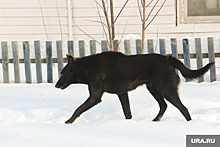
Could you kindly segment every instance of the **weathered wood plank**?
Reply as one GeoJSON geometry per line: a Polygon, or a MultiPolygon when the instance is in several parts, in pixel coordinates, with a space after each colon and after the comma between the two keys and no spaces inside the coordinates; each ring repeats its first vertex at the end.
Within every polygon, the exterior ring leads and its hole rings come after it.
{"type": "Polygon", "coordinates": [[[94,54],[96,54],[96,41],[94,40],[90,40],[90,47],[91,55],[94,54]]]}
{"type": "Polygon", "coordinates": [[[142,54],[142,44],[141,39],[136,39],[136,50],[137,54],[142,54]]]}
{"type": "MultiPolygon", "coordinates": [[[[208,48],[209,58],[209,62],[215,62],[214,46],[214,42],[213,37],[208,37],[208,48]]],[[[210,69],[210,80],[211,82],[216,81],[216,69],[214,64],[210,69]]]]}
{"type": "Polygon", "coordinates": [[[36,70],[37,82],[38,83],[42,83],[43,82],[42,75],[41,59],[41,54],[40,41],[34,41],[35,55],[36,70]]]}
{"type": "Polygon", "coordinates": [[[130,44],[130,40],[124,40],[124,44],[125,54],[127,55],[131,55],[131,49],[130,44]]]}
{"type": "Polygon", "coordinates": [[[117,40],[113,40],[113,47],[114,51],[119,52],[119,41],[117,40]]]}
{"type": "Polygon", "coordinates": [[[47,82],[49,83],[53,83],[53,70],[52,55],[52,42],[50,41],[46,41],[46,54],[47,68],[47,82]]]}
{"type": "MultiPolygon", "coordinates": [[[[198,69],[203,67],[202,55],[201,42],[201,38],[195,38],[195,42],[196,54],[197,67],[198,69]]],[[[204,81],[204,76],[202,76],[198,78],[198,81],[199,83],[204,81]]]]}
{"type": "MultiPolygon", "coordinates": [[[[172,57],[179,59],[178,58],[178,54],[177,43],[177,39],[175,38],[171,38],[171,43],[172,57]]],[[[179,70],[175,69],[177,75],[179,75],[178,71],[179,70]]]]}
{"type": "MultiPolygon", "coordinates": [[[[202,57],[203,59],[208,58],[208,53],[202,53],[202,57]]],[[[190,58],[192,59],[196,59],[196,54],[190,54],[190,58]]],[[[43,63],[47,63],[47,59],[46,58],[42,58],[44,59],[41,59],[42,64],[43,63]]],[[[178,59],[183,59],[183,54],[178,54],[178,59]]],[[[52,62],[55,63],[57,63],[57,58],[52,58],[52,62]]],[[[220,57],[220,53],[215,53],[215,58],[220,57]]],[[[19,63],[24,63],[24,59],[19,59],[19,63]]],[[[30,63],[35,63],[35,59],[30,59],[30,63]]],[[[9,63],[13,63],[13,59],[9,59],[9,63]]],[[[167,56],[172,56],[172,54],[167,54],[167,56]]],[[[67,58],[64,58],[64,61],[65,62],[68,60],[65,60],[67,58]]],[[[0,59],[0,63],[2,63],[2,59],[0,59]]]]}
{"type": "Polygon", "coordinates": [[[3,41],[1,42],[2,52],[2,61],[3,75],[3,79],[4,83],[8,83],[10,82],[9,73],[9,67],[8,62],[9,64],[8,53],[8,43],[7,41],[3,41]]]}
{"type": "Polygon", "coordinates": [[[160,55],[161,54],[162,55],[166,55],[166,48],[165,39],[159,39],[160,55]]]}
{"type": "Polygon", "coordinates": [[[154,53],[154,40],[153,39],[149,39],[147,40],[148,48],[148,53],[154,53]]]}
{"type": "Polygon", "coordinates": [[[11,45],[12,44],[13,57],[14,71],[15,83],[20,83],[20,72],[19,59],[18,44],[18,42],[16,41],[12,41],[11,45]]]}
{"type": "Polygon", "coordinates": [[[68,44],[68,54],[72,56],[73,58],[74,56],[74,45],[73,41],[69,41],[67,42],[68,44]]]}
{"type": "Polygon", "coordinates": [[[56,41],[57,52],[57,56],[58,70],[58,75],[60,79],[62,68],[63,70],[63,54],[62,41],[56,41]]]}
{"type": "Polygon", "coordinates": [[[101,45],[102,52],[108,51],[107,40],[102,40],[101,43],[102,47],[101,45]]]}
{"type": "MultiPolygon", "coordinates": [[[[183,39],[182,42],[183,46],[183,50],[184,62],[185,66],[190,69],[191,68],[190,59],[190,52],[189,43],[188,39],[183,39]]],[[[188,82],[192,80],[186,79],[186,82],[188,82]]]]}
{"type": "Polygon", "coordinates": [[[84,40],[80,40],[79,43],[79,55],[80,57],[84,57],[85,55],[85,45],[84,40]]]}
{"type": "Polygon", "coordinates": [[[26,83],[32,83],[31,71],[30,60],[30,50],[29,41],[24,41],[23,43],[23,47],[24,59],[25,69],[26,83]]]}

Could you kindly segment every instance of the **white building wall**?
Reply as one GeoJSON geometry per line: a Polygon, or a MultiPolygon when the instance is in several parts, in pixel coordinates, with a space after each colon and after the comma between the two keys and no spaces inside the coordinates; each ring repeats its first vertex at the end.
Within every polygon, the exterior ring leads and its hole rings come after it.
{"type": "Polygon", "coordinates": [[[31,0],[0,0],[0,40],[16,40],[20,41],[27,40],[31,41],[36,40],[46,41],[47,40],[61,40],[61,35],[60,24],[61,24],[63,40],[68,40],[68,36],[67,7],[66,0],[31,0]],[[58,8],[61,23],[59,23],[57,8],[58,8]],[[56,7],[56,1],[58,2],[56,7]],[[44,23],[42,22],[44,18],[44,23]],[[47,35],[45,35],[48,34],[48,38],[47,35]],[[40,6],[39,4],[40,1],[40,6]],[[42,9],[42,14],[41,12],[42,9]],[[44,25],[45,22],[45,27],[44,25]],[[46,32],[45,30],[46,27],[46,32]]]}
{"type": "MultiPolygon", "coordinates": [[[[38,40],[44,41],[49,40],[55,41],[63,39],[63,41],[69,40],[69,35],[68,8],[67,10],[68,5],[67,0],[0,0],[0,40],[9,40],[7,41],[16,40],[20,41],[27,40],[31,41],[38,40]],[[58,9],[60,18],[58,16],[57,9],[58,9]],[[60,28],[61,25],[62,31],[60,28]]],[[[183,24],[176,27],[175,22],[176,15],[175,12],[175,0],[167,0],[164,6],[158,15],[146,31],[146,38],[157,37],[175,37],[179,38],[188,37],[200,37],[209,36],[220,37],[220,23],[212,24],[183,24]]],[[[90,38],[80,31],[74,24],[76,24],[84,31],[97,39],[101,39],[105,37],[102,27],[99,23],[90,21],[98,21],[100,20],[97,9],[96,4],[93,0],[72,0],[72,14],[74,23],[71,22],[73,30],[73,39],[76,40],[82,39],[89,40],[90,38]]],[[[140,35],[141,31],[141,23],[136,0],[130,0],[115,25],[116,33],[116,37],[121,37],[126,23],[127,23],[124,36],[128,34],[140,35]]],[[[117,15],[126,0],[114,0],[114,14],[117,15]]],[[[163,0],[161,0],[150,16],[149,20],[153,17],[162,4],[163,0]]],[[[152,9],[154,2],[149,7],[147,11],[148,12],[152,9]]],[[[105,21],[105,19],[102,11],[100,11],[103,21],[105,21]]],[[[150,0],[147,0],[148,3],[150,0]]]]}

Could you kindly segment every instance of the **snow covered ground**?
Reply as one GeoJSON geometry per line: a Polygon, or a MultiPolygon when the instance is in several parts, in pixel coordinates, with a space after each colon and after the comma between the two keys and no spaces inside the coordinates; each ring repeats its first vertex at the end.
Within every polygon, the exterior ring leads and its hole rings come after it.
{"type": "Polygon", "coordinates": [[[58,147],[68,146],[81,147],[121,147],[125,146],[132,147],[136,146],[141,147],[185,147],[186,135],[199,134],[220,135],[220,82],[215,82],[211,83],[205,82],[200,84],[193,82],[186,83],[182,82],[179,87],[179,91],[181,99],[184,104],[189,110],[193,120],[187,123],[184,118],[177,109],[168,102],[168,108],[160,122],[152,122],[151,120],[155,117],[159,110],[159,106],[144,86],[139,87],[135,90],[129,93],[133,120],[125,120],[123,114],[119,101],[116,95],[104,94],[101,103],[83,114],[72,125],[65,125],[64,123],[72,114],[74,110],[88,98],[89,94],[86,85],[72,85],[65,90],[56,89],[53,84],[0,84],[0,146],[3,147],[58,147]]]}
{"type": "MultiPolygon", "coordinates": [[[[3,80],[2,69],[0,72],[0,147],[61,147],[65,146],[82,147],[135,147],[186,147],[186,135],[220,135],[220,80],[220,69],[217,68],[217,82],[209,83],[209,71],[205,76],[205,82],[199,84],[195,82],[182,82],[185,81],[181,76],[181,83],[179,89],[180,96],[183,103],[188,109],[193,120],[188,123],[179,111],[167,101],[168,107],[160,123],[150,121],[157,115],[159,108],[157,103],[144,86],[139,87],[135,90],[129,93],[132,113],[133,117],[132,120],[125,120],[119,100],[116,95],[104,94],[101,103],[83,114],[72,125],[65,125],[64,122],[71,116],[75,109],[85,101],[89,95],[86,85],[72,85],[65,90],[56,89],[53,84],[46,83],[46,65],[42,63],[43,73],[43,84],[36,84],[36,71],[35,64],[31,64],[33,84],[25,84],[24,64],[20,64],[21,84],[14,84],[14,74],[12,63],[9,66],[11,84],[2,84],[3,80]]],[[[58,78],[58,73],[57,66],[55,63],[53,67],[54,83],[58,78]]],[[[196,67],[196,59],[191,60],[193,69],[196,67]]],[[[218,59],[215,67],[220,67],[220,60],[218,59]]],[[[208,63],[208,59],[204,59],[204,65],[208,63]]],[[[0,63],[0,70],[3,66],[0,63]]],[[[43,58],[46,55],[42,54],[43,58]]]]}

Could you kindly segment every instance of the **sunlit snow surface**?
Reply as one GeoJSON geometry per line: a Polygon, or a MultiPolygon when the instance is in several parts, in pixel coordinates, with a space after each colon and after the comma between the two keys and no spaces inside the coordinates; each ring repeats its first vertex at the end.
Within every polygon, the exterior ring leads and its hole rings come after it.
{"type": "Polygon", "coordinates": [[[119,100],[116,95],[108,94],[104,94],[101,103],[81,115],[73,124],[69,125],[63,124],[71,116],[75,109],[85,101],[89,95],[87,85],[72,85],[64,90],[55,89],[54,84],[0,84],[0,147],[28,147],[32,146],[41,147],[61,147],[65,146],[84,147],[121,147],[125,146],[132,147],[136,146],[141,147],[185,147],[185,139],[187,134],[216,134],[220,135],[220,82],[215,82],[211,83],[205,82],[200,84],[193,82],[186,83],[182,82],[179,87],[179,92],[182,102],[188,108],[193,120],[188,123],[179,111],[167,101],[168,108],[160,122],[152,122],[151,120],[157,115],[159,108],[157,103],[144,86],[139,87],[135,90],[129,93],[132,114],[133,118],[130,120],[125,120],[119,100]]]}

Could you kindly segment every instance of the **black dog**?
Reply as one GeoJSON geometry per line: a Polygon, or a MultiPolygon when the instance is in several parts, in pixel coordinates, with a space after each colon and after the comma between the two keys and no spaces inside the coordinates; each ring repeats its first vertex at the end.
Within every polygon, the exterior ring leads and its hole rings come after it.
{"type": "Polygon", "coordinates": [[[67,124],[73,123],[76,118],[89,109],[95,105],[101,102],[101,98],[104,92],[112,93],[113,94],[117,94],[121,103],[126,120],[132,118],[128,96],[128,92],[136,88],[140,85],[146,84],[147,88],[156,100],[160,106],[160,110],[157,116],[153,121],[159,121],[163,115],[167,107],[167,105],[164,98],[177,107],[184,116],[188,122],[191,118],[190,115],[186,107],[182,104],[178,95],[178,85],[180,80],[178,76],[175,72],[175,68],[177,68],[185,78],[193,79],[198,77],[202,75],[209,70],[214,63],[209,63],[204,67],[200,69],[196,70],[191,70],[185,67],[183,63],[175,58],[169,56],[165,56],[157,54],[134,55],[128,56],[118,52],[104,52],[102,53],[85,57],[74,60],[72,56],[67,55],[68,60],[68,64],[64,67],[61,73],[61,76],[55,87],[58,88],[63,89],[67,88],[70,84],[80,83],[88,85],[90,96],[80,107],[78,107],[70,119],[65,122],[67,124]]]}

